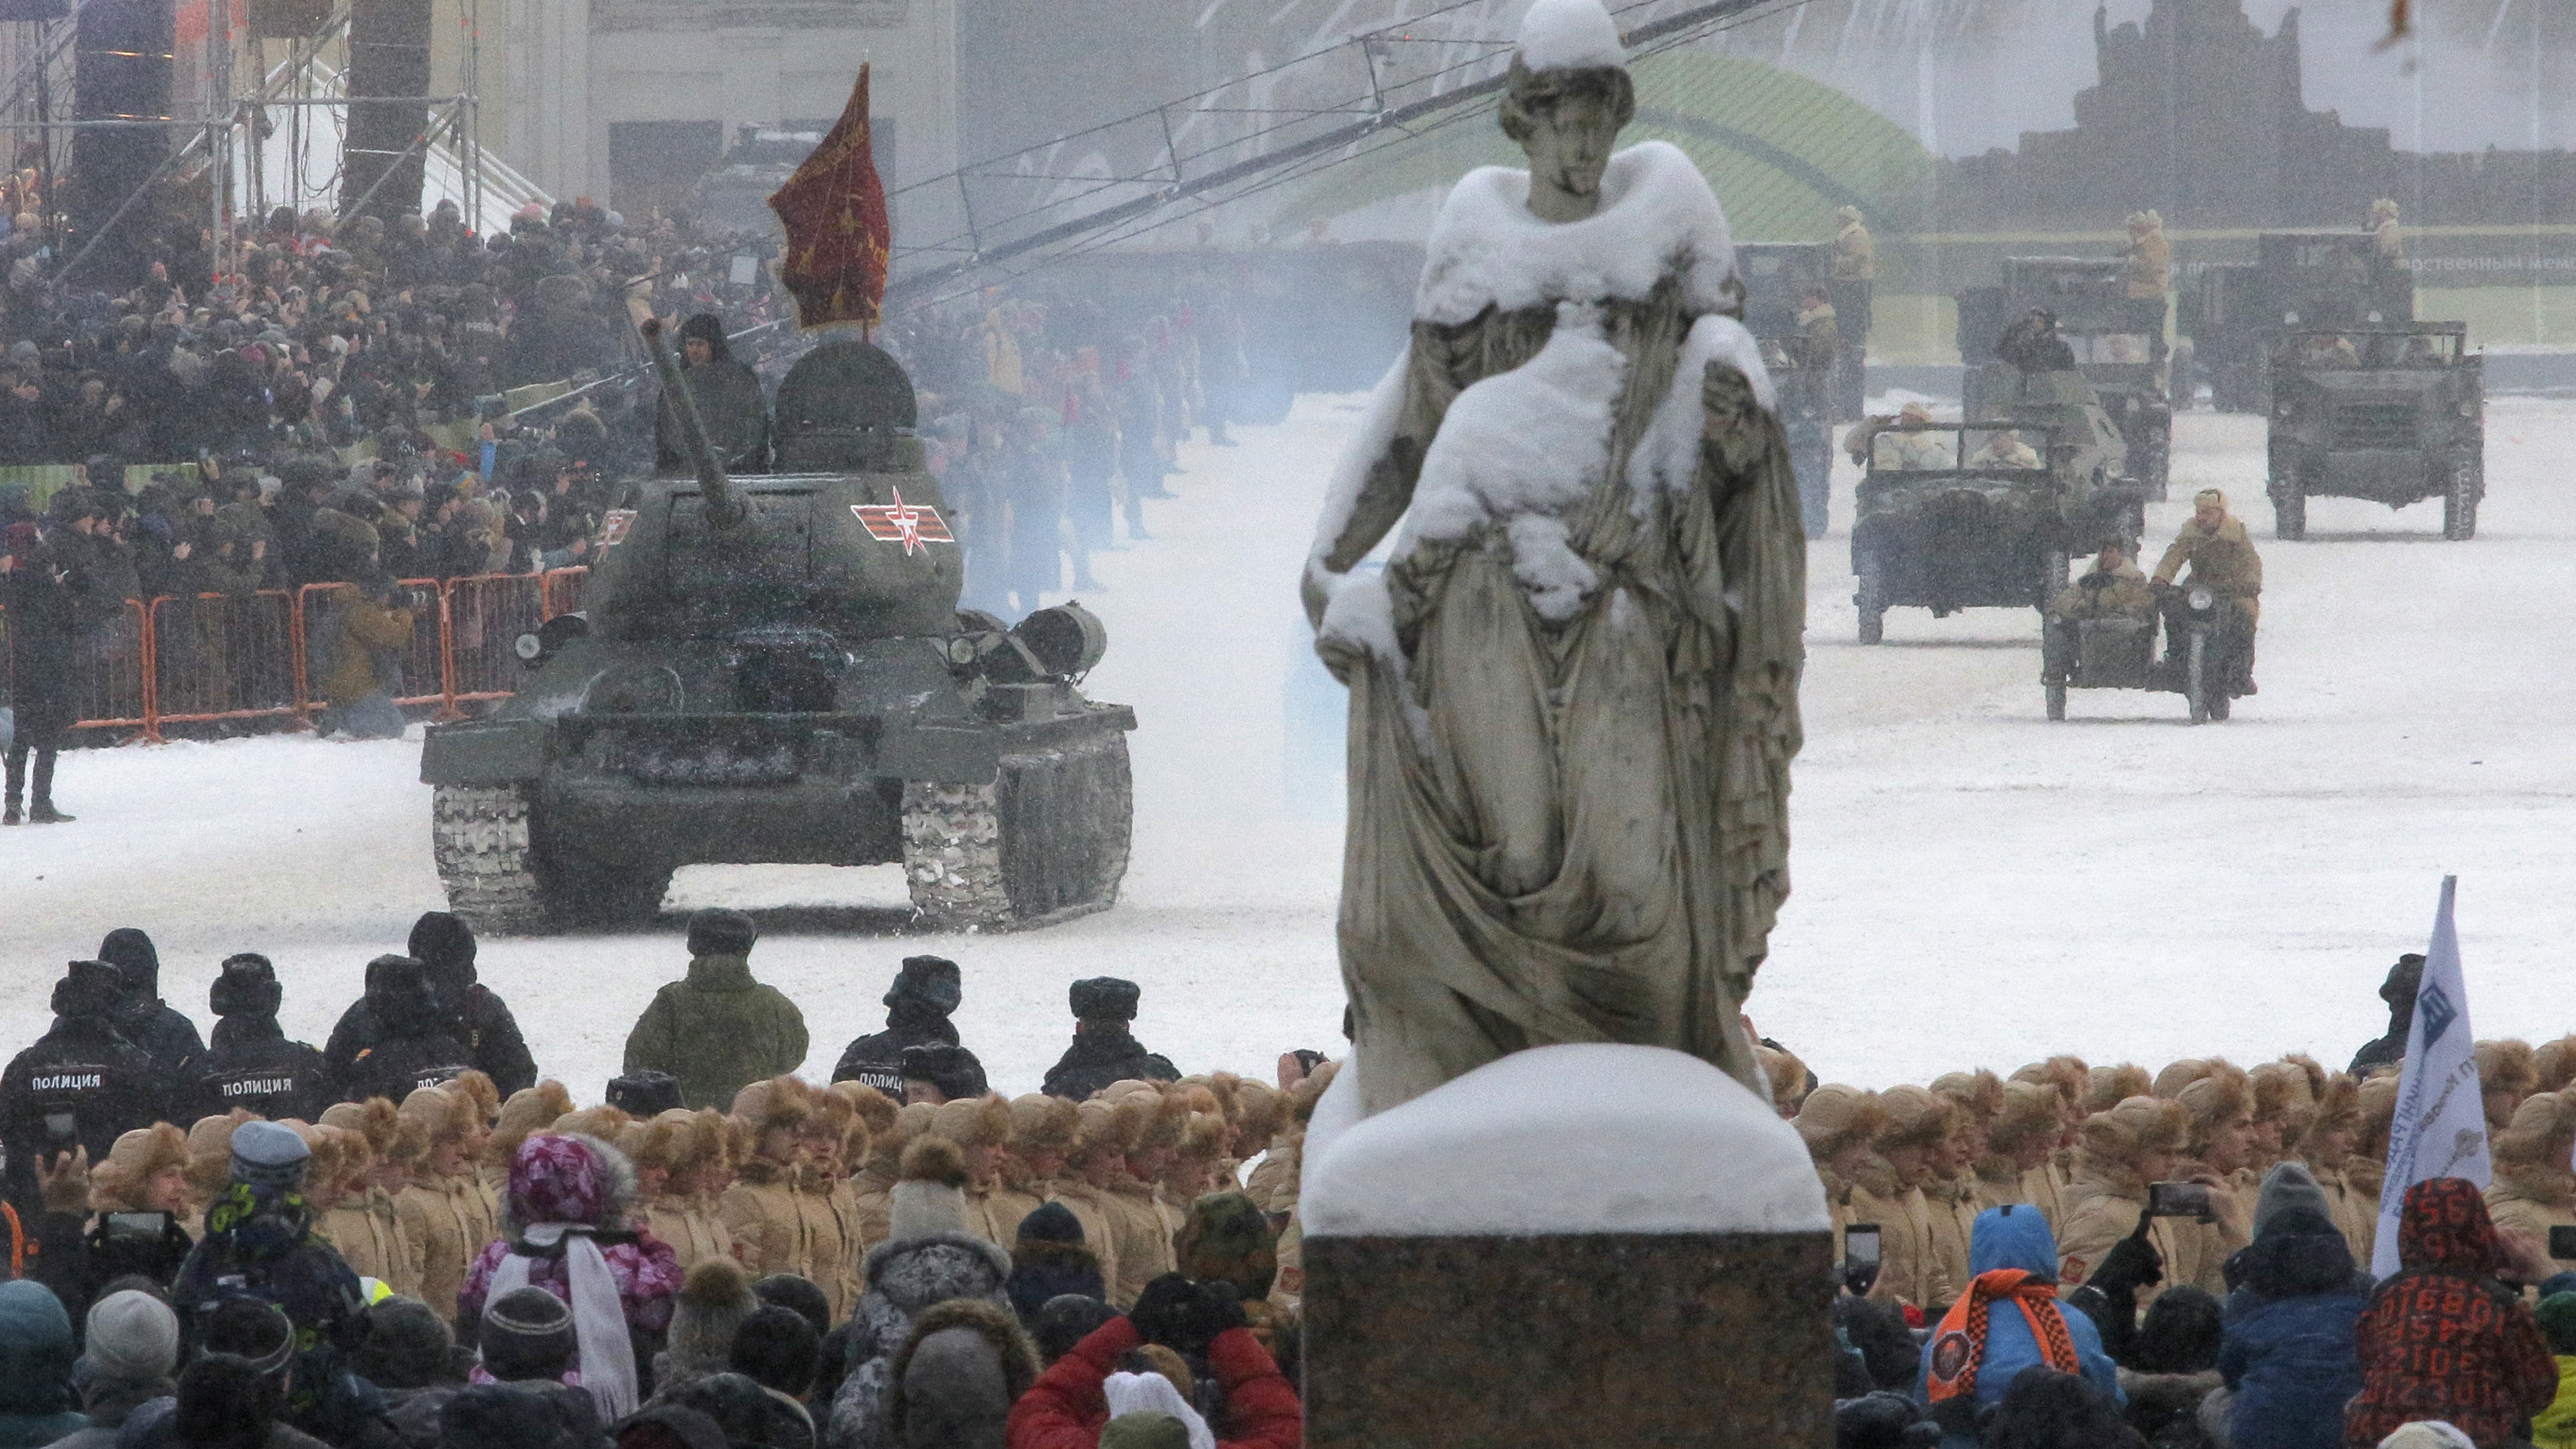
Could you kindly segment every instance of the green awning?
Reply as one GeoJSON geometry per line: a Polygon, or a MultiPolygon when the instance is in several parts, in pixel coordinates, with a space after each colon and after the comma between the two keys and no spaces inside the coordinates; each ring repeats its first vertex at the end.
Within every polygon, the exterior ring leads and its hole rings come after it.
{"type": "MultiPolygon", "coordinates": [[[[1758,61],[1705,52],[1675,51],[1648,57],[1634,67],[1639,115],[1622,136],[1622,145],[1653,138],[1674,143],[1693,158],[1716,191],[1739,241],[1814,242],[1830,240],[1836,229],[1832,214],[1840,205],[1858,205],[1874,227],[1888,227],[1892,210],[1917,195],[1931,168],[1929,155],[1908,130],[1828,85],[1758,61]]],[[[1489,105],[1433,131],[1380,144],[1357,158],[1332,166],[1292,191],[1271,224],[1281,231],[1430,188],[1446,188],[1476,165],[1525,165],[1519,150],[1498,130],[1489,105]]]]}

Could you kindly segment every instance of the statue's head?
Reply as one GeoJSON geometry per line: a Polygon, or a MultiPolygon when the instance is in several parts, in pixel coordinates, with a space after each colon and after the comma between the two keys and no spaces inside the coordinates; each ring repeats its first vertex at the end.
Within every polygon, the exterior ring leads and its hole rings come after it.
{"type": "Polygon", "coordinates": [[[1529,156],[1534,190],[1549,189],[1582,198],[1595,198],[1619,130],[1635,115],[1635,93],[1616,26],[1598,0],[1536,0],[1524,21],[1499,110],[1500,126],[1529,156]]]}

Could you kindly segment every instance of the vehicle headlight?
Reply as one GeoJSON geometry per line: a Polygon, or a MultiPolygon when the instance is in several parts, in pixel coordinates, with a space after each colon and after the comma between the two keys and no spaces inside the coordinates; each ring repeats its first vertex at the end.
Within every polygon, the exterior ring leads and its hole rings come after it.
{"type": "Polygon", "coordinates": [[[2216,599],[2211,590],[2204,586],[2193,586],[2186,595],[2186,602],[2189,608],[2196,612],[2206,612],[2212,608],[2216,599]]]}

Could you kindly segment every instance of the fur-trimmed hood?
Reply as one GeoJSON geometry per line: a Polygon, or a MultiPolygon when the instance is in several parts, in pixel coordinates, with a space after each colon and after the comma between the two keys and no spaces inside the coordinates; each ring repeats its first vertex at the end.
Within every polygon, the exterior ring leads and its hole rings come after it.
{"type": "Polygon", "coordinates": [[[1035,1348],[1012,1313],[984,1299],[962,1298],[934,1305],[919,1315],[892,1359],[883,1398],[884,1423],[895,1431],[890,1440],[897,1443],[910,1411],[905,1397],[913,1361],[926,1340],[949,1329],[962,1329],[974,1333],[989,1347],[1002,1373],[1005,1404],[1016,1402],[1036,1380],[1039,1370],[1035,1348]]]}
{"type": "Polygon", "coordinates": [[[949,1298],[990,1297],[999,1292],[1013,1268],[1010,1254],[994,1243],[962,1233],[942,1233],[921,1238],[883,1243],[870,1251],[863,1264],[867,1290],[880,1293],[909,1315],[949,1298]]]}

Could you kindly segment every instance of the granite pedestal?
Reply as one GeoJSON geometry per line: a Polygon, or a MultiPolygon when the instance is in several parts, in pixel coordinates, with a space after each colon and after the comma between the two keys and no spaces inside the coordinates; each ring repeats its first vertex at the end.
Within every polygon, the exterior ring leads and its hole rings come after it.
{"type": "Polygon", "coordinates": [[[1314,1449],[1561,1449],[1571,1446],[1828,1449],[1833,1441],[1832,1240],[1820,1185],[1794,1132],[1751,1092],[1695,1059],[1649,1047],[1567,1046],[1516,1054],[1388,1113],[1338,1129],[1317,1155],[1311,1136],[1303,1191],[1305,1444],[1314,1449]]]}

